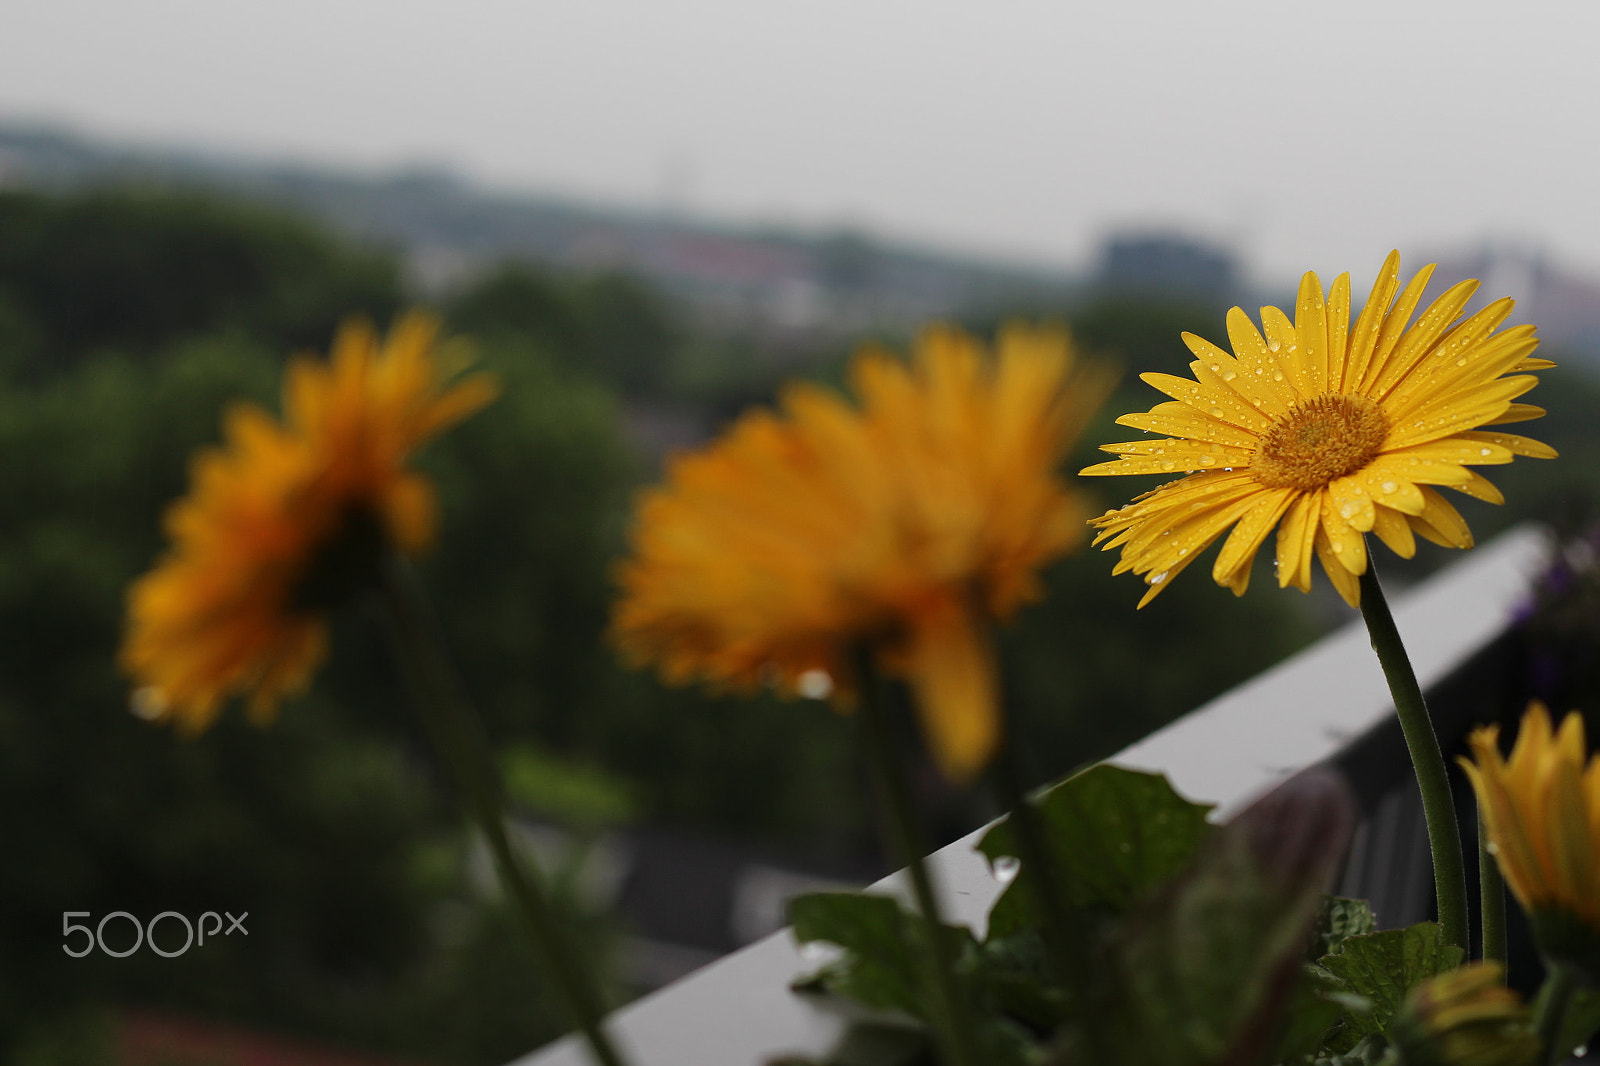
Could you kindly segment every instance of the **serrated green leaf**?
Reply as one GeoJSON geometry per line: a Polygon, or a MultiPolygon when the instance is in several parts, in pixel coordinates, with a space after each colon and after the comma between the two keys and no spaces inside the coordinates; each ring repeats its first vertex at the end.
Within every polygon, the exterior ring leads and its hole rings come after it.
{"type": "Polygon", "coordinates": [[[1445,941],[1442,926],[1432,922],[1423,922],[1401,930],[1393,930],[1345,938],[1339,952],[1321,957],[1317,964],[1341,981],[1345,990],[1364,996],[1373,1003],[1370,1016],[1351,1015],[1347,1018],[1351,1040],[1383,1032],[1411,989],[1427,978],[1456,968],[1464,958],[1462,949],[1445,941]]]}
{"type": "Polygon", "coordinates": [[[1345,939],[1351,936],[1366,935],[1376,931],[1376,921],[1367,901],[1337,896],[1325,896],[1322,904],[1308,961],[1313,961],[1325,955],[1336,953],[1345,939]]]}
{"type": "MultiPolygon", "coordinates": [[[[1211,806],[1192,803],[1177,794],[1163,776],[1100,764],[1057,785],[1037,800],[1065,902],[1074,909],[1125,913],[1188,866],[1211,829],[1205,820],[1211,806]]],[[[1038,924],[1039,917],[1025,885],[1030,875],[1025,867],[997,902],[989,917],[990,935],[1003,936],[1038,924]]],[[[1010,820],[992,827],[978,847],[992,861],[1018,853],[1010,820]]]]}

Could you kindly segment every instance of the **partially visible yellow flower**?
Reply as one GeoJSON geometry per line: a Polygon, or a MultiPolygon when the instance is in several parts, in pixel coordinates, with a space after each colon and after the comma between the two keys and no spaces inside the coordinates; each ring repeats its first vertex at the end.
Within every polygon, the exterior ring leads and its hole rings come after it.
{"type": "Polygon", "coordinates": [[[1472,535],[1456,509],[1432,486],[1446,486],[1488,502],[1504,502],[1499,491],[1471,467],[1511,462],[1514,455],[1553,458],[1556,451],[1532,439],[1479,428],[1540,417],[1542,409],[1513,401],[1538,383],[1528,372],[1555,365],[1531,355],[1538,343],[1529,324],[1494,333],[1512,311],[1513,301],[1502,297],[1461,323],[1455,322],[1479,283],[1465,280],[1440,296],[1407,328],[1434,267],[1428,265],[1400,289],[1398,253],[1390,253],[1353,328],[1349,274],[1339,275],[1325,299],[1317,274],[1307,272],[1301,281],[1293,323],[1276,307],[1262,308],[1263,335],[1239,307],[1229,312],[1227,326],[1233,354],[1186,332],[1194,380],[1153,372],[1141,377],[1173,400],[1117,421],[1161,436],[1102,448],[1122,457],[1081,471],[1087,475],[1190,473],[1094,520],[1105,549],[1123,548],[1115,572],[1135,571],[1149,586],[1141,608],[1224,532],[1233,529],[1213,565],[1213,579],[1243,595],[1257,551],[1275,527],[1278,584],[1310,591],[1313,553],[1345,601],[1359,604],[1359,578],[1367,569],[1366,533],[1371,532],[1403,558],[1415,553],[1414,533],[1446,547],[1471,548],[1472,535]]]}
{"type": "Polygon", "coordinates": [[[1509,760],[1500,756],[1497,727],[1479,728],[1469,738],[1474,760],[1459,759],[1474,788],[1492,849],[1506,882],[1533,921],[1534,930],[1545,951],[1593,967],[1592,949],[1600,936],[1600,758],[1586,759],[1583,719],[1575,712],[1569,713],[1555,732],[1545,706],[1535,701],[1525,714],[1509,760]]]}
{"type": "Polygon", "coordinates": [[[135,710],[152,719],[174,718],[191,733],[207,728],[228,696],[249,695],[252,718],[269,719],[281,697],[302,690],[326,653],[325,609],[370,579],[381,551],[419,552],[432,538],[436,507],[429,483],[405,464],[414,447],[492,400],[496,388],[481,374],[447,387],[452,366],[435,354],[436,320],[416,312],[399,320],[384,343],[365,322],[347,322],[337,335],[329,362],[298,356],[286,372],[283,424],[256,406],[238,403],[224,415],[224,446],[202,450],[192,463],[190,494],[170,507],[164,523],[172,545],[165,559],[131,586],[121,667],[136,682],[135,710]]]}
{"type": "Polygon", "coordinates": [[[1540,1060],[1541,1043],[1531,1024],[1530,1012],[1517,992],[1505,986],[1503,967],[1495,961],[1472,963],[1425,980],[1412,991],[1390,1027],[1390,1035],[1400,1047],[1405,1066],[1531,1066],[1540,1060]]]}
{"type": "Polygon", "coordinates": [[[832,690],[841,706],[850,700],[852,648],[869,647],[879,667],[910,682],[931,747],[949,777],[967,779],[986,763],[998,739],[997,677],[986,627],[1041,594],[1038,569],[1082,540],[1083,507],[1057,476],[1056,466],[1110,384],[1105,372],[1077,364],[1065,331],[1011,327],[1000,334],[994,359],[972,338],[952,328],[931,328],[919,338],[910,368],[881,350],[866,350],[854,360],[850,377],[860,406],[816,385],[792,384],[782,396],[782,412],[747,412],[717,443],[669,463],[665,484],[643,495],[632,535],[632,555],[618,570],[623,594],[613,620],[613,639],[631,659],[655,663],[672,683],[698,679],[747,691],[767,682],[786,692],[832,690]]]}

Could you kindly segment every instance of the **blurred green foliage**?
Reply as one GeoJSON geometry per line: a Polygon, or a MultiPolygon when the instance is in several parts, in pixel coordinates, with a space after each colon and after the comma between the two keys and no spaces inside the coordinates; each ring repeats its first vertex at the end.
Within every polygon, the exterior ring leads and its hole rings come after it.
{"type": "MultiPolygon", "coordinates": [[[[275,408],[281,360],[294,349],[325,349],[340,316],[359,311],[384,324],[408,300],[395,259],[262,209],[148,191],[64,196],[0,193],[0,597],[0,1013],[0,1062],[42,1061],[99,1010],[158,1007],[449,1064],[508,1062],[562,1028],[506,915],[469,875],[468,842],[395,680],[380,626],[360,609],[337,617],[332,660],[307,698],[287,706],[271,728],[252,728],[235,711],[195,741],[134,719],[114,666],[125,586],[162,552],[161,511],[186,490],[188,456],[215,439],[222,409],[241,397],[275,408]],[[179,957],[69,958],[60,947],[63,913],[249,911],[249,938],[220,938],[179,957]]],[[[643,414],[668,410],[686,424],[713,428],[745,402],[769,398],[803,351],[772,359],[754,338],[710,330],[634,279],[563,276],[509,265],[450,296],[440,309],[504,385],[503,397],[419,457],[440,487],[442,542],[420,565],[454,655],[505,759],[513,797],[527,812],[590,832],[631,822],[713,833],[798,857],[861,860],[876,854],[871,809],[847,719],[811,702],[674,691],[618,663],[604,642],[613,561],[623,549],[629,504],[660,458],[637,445],[643,414]]],[[[1242,602],[1208,582],[1204,560],[1142,613],[1137,580],[1110,577],[1111,557],[1085,550],[1048,573],[1049,595],[1003,637],[1011,694],[1040,779],[1110,752],[1281,658],[1317,631],[1302,597],[1276,591],[1266,573],[1242,602]]],[[[1140,369],[1176,370],[1183,356],[1176,328],[1203,330],[1170,309],[1081,308],[1075,319],[1088,347],[1140,369]]],[[[993,813],[982,797],[945,790],[928,766],[921,784],[947,838],[993,813]]],[[[1156,401],[1131,374],[1071,463],[1095,462],[1094,445],[1125,433],[1111,419],[1156,401]]],[[[1085,483],[1095,509],[1132,497],[1139,485],[1085,483]]],[[[832,350],[809,353],[810,366],[838,366],[832,350]]],[[[596,922],[579,899],[568,900],[575,921],[596,922]]]]}

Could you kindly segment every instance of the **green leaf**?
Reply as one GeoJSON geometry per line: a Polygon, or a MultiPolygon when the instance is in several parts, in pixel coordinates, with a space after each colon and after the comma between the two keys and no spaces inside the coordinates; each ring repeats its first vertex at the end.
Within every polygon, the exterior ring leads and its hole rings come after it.
{"type": "MultiPolygon", "coordinates": [[[[1163,776],[1100,764],[1065,780],[1037,799],[1062,892],[1071,908],[1125,913],[1188,866],[1211,829],[1205,820],[1211,806],[1192,803],[1177,794],[1163,776]]],[[[1040,923],[1029,889],[1018,889],[1030,875],[1025,868],[995,904],[989,919],[990,936],[1002,936],[1040,923]]],[[[992,861],[1018,855],[1010,820],[991,828],[978,847],[992,861]]]]}
{"type": "Polygon", "coordinates": [[[1401,1060],[1396,1049],[1390,1046],[1382,1036],[1374,1035],[1365,1038],[1348,1051],[1342,1053],[1319,1056],[1309,1060],[1310,1066],[1401,1066],[1401,1060]]]}
{"type": "Polygon", "coordinates": [[[1304,1061],[1322,1049],[1331,1029],[1341,1021],[1350,1007],[1351,994],[1339,992],[1339,981],[1325,970],[1311,965],[1302,965],[1300,980],[1296,982],[1283,1007],[1278,1033],[1271,1061],[1284,1063],[1304,1061]]]}
{"type": "Polygon", "coordinates": [[[989,938],[979,949],[974,959],[972,981],[976,997],[986,1012],[1015,1020],[1034,1031],[1047,1032],[1067,1018],[1070,1004],[1064,990],[1055,984],[1044,942],[1038,931],[1028,930],[1003,938],[989,938]]]}
{"type": "Polygon", "coordinates": [[[856,893],[816,893],[796,897],[788,907],[795,938],[802,943],[825,940],[846,949],[845,957],[797,983],[797,987],[819,987],[826,991],[851,998],[878,1009],[902,1010],[914,1015],[921,1015],[920,981],[915,948],[907,936],[906,915],[894,897],[856,893]]]}
{"type": "Polygon", "coordinates": [[[1557,1049],[1561,1056],[1567,1056],[1576,1048],[1589,1045],[1600,1026],[1600,988],[1579,987],[1573,994],[1568,1004],[1557,1041],[1557,1049]]]}
{"type": "Polygon", "coordinates": [[[1326,896],[1322,904],[1308,961],[1314,961],[1322,956],[1337,953],[1345,939],[1352,936],[1367,935],[1376,931],[1375,918],[1366,900],[1335,896],[1326,896]]]}
{"type": "Polygon", "coordinates": [[[1359,1038],[1384,1031],[1412,988],[1427,978],[1456,968],[1463,959],[1463,949],[1445,942],[1442,926],[1432,922],[1424,922],[1404,929],[1347,937],[1339,952],[1322,957],[1317,964],[1339,979],[1344,989],[1365,997],[1373,1003],[1370,1017],[1352,1013],[1347,1018],[1348,1041],[1352,1044],[1359,1038]]]}

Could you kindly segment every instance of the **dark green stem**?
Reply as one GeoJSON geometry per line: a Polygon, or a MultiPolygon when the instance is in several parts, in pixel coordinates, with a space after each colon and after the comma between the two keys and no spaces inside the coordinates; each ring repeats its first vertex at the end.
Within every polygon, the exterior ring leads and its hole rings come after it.
{"type": "Polygon", "coordinates": [[[1007,722],[1002,724],[1003,734],[999,751],[990,771],[998,802],[1006,810],[1021,864],[1020,876],[1032,893],[1043,920],[1043,935],[1061,979],[1074,993],[1079,1002],[1083,1001],[1087,971],[1084,946],[1066,907],[1054,855],[1047,844],[1047,829],[1038,807],[1028,801],[1021,786],[1020,758],[1007,722]]]}
{"type": "Polygon", "coordinates": [[[602,1028],[603,1005],[592,978],[568,942],[546,898],[536,872],[513,847],[507,832],[500,776],[480,719],[471,709],[446,659],[419,587],[402,561],[391,558],[384,565],[380,587],[399,663],[413,691],[424,727],[467,807],[488,842],[501,881],[510,891],[524,917],[545,976],[564,998],[568,1010],[600,1066],[623,1066],[623,1061],[602,1028]]]}
{"type": "Polygon", "coordinates": [[[885,813],[897,861],[904,865],[911,877],[916,903],[926,923],[926,936],[922,937],[927,956],[925,970],[931,1006],[929,1021],[944,1050],[948,1066],[977,1066],[979,1060],[968,1004],[955,977],[955,961],[942,928],[942,912],[924,860],[927,849],[903,767],[889,730],[887,685],[872,665],[870,654],[864,648],[855,655],[861,731],[885,813]]]}
{"type": "Polygon", "coordinates": [[[1423,696],[1369,556],[1368,567],[1360,579],[1361,610],[1393,698],[1421,794],[1434,870],[1438,916],[1447,941],[1468,950],[1467,894],[1462,847],[1446,766],[1423,696]]]}
{"type": "Polygon", "coordinates": [[[1505,887],[1496,859],[1489,849],[1485,824],[1480,807],[1478,819],[1478,860],[1479,866],[1481,951],[1483,960],[1500,962],[1503,967],[1507,960],[1505,887]]]}
{"type": "Polygon", "coordinates": [[[1544,1049],[1544,1063],[1549,1066],[1559,1061],[1561,1053],[1559,1045],[1562,1026],[1571,998],[1579,983],[1576,973],[1571,966],[1547,960],[1547,978],[1536,1003],[1534,1025],[1544,1049]]]}

